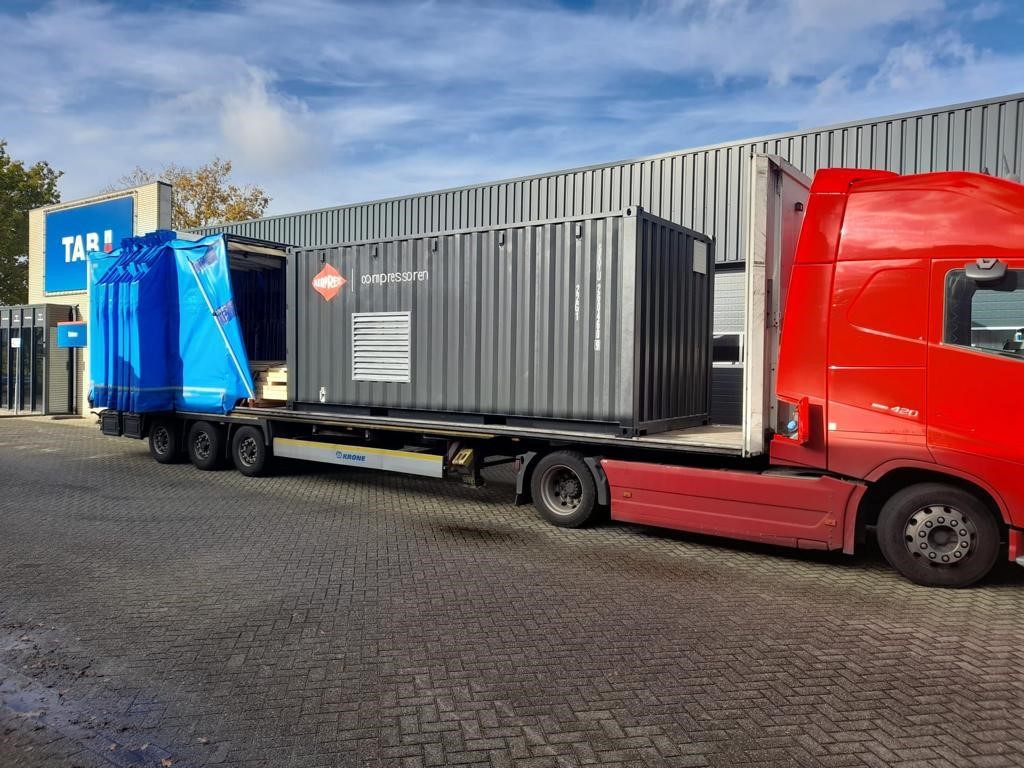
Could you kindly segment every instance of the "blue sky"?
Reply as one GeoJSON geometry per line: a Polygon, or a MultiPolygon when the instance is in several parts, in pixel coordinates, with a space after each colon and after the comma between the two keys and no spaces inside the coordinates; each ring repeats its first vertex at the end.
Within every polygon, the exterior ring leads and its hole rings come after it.
{"type": "Polygon", "coordinates": [[[16,158],[45,159],[66,172],[61,186],[65,199],[93,194],[136,166],[195,165],[217,155],[234,161],[238,181],[261,183],[273,198],[270,213],[282,213],[632,157],[746,137],[1024,91],[1024,4],[1016,0],[641,0],[637,2],[328,2],[324,0],[237,0],[230,2],[7,2],[0,1],[0,133],[16,158]]]}

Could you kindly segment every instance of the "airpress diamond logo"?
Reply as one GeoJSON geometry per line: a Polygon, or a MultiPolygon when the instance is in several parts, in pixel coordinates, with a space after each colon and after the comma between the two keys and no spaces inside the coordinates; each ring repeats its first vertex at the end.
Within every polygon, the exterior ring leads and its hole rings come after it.
{"type": "Polygon", "coordinates": [[[324,268],[312,279],[312,285],[315,290],[322,295],[325,300],[331,301],[348,281],[330,264],[325,264],[324,268]]]}

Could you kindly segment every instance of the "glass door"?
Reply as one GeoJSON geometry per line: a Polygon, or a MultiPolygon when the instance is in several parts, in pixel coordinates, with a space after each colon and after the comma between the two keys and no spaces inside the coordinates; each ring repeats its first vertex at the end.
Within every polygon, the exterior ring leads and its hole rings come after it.
{"type": "Polygon", "coordinates": [[[12,407],[9,382],[10,360],[10,348],[9,344],[10,332],[9,327],[0,327],[0,409],[9,409],[12,407]]]}
{"type": "Polygon", "coordinates": [[[22,327],[17,330],[19,340],[17,349],[20,373],[20,379],[18,387],[18,409],[22,411],[32,411],[32,365],[34,357],[32,347],[33,336],[30,328],[22,327]]]}
{"type": "Polygon", "coordinates": [[[31,330],[33,339],[32,348],[32,400],[31,409],[40,412],[44,411],[44,379],[45,327],[37,325],[31,330]]]}

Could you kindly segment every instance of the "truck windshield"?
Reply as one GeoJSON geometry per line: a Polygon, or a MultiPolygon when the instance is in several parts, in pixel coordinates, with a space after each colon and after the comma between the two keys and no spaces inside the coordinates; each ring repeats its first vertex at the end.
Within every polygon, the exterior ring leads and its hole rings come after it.
{"type": "Polygon", "coordinates": [[[1024,359],[1024,270],[1008,270],[1004,279],[990,283],[978,283],[966,277],[964,270],[952,270],[946,277],[944,331],[944,342],[1017,358],[1024,359]]]}

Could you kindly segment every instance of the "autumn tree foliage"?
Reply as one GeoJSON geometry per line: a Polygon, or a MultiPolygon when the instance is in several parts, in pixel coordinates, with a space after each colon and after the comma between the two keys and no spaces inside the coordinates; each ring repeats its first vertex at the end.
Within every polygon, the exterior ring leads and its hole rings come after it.
{"type": "Polygon", "coordinates": [[[216,157],[211,161],[193,169],[171,164],[156,172],[138,167],[121,178],[112,189],[138,186],[160,180],[173,185],[172,229],[188,229],[227,222],[247,220],[261,217],[272,200],[261,187],[254,185],[239,186],[231,182],[232,162],[216,157]]]}
{"type": "Polygon", "coordinates": [[[11,157],[7,150],[7,142],[0,138],[0,305],[24,304],[27,300],[28,213],[30,209],[59,202],[61,197],[56,183],[63,173],[55,170],[46,162],[38,162],[30,166],[11,157]]]}

